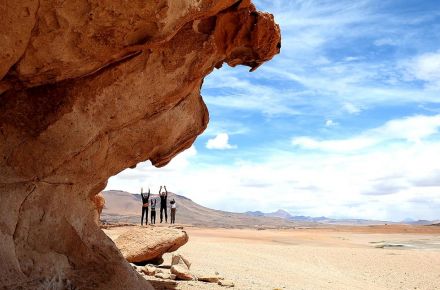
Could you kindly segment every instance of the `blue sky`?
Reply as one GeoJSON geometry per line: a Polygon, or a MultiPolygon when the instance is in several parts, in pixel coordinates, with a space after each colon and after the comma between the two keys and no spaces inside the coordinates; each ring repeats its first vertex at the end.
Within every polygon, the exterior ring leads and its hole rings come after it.
{"type": "Polygon", "coordinates": [[[141,185],[154,189],[165,182],[170,190],[187,196],[204,205],[214,208],[235,211],[259,210],[272,211],[282,208],[299,215],[401,220],[406,218],[423,219],[440,219],[440,41],[440,1],[427,1],[398,0],[383,1],[269,1],[254,1],[258,9],[272,13],[282,30],[281,54],[251,74],[247,67],[223,68],[215,71],[206,78],[201,92],[210,112],[211,119],[207,130],[199,137],[191,148],[178,156],[166,168],[154,169],[149,163],[141,164],[134,170],[126,170],[109,180],[108,189],[124,189],[135,193],[141,185]]]}

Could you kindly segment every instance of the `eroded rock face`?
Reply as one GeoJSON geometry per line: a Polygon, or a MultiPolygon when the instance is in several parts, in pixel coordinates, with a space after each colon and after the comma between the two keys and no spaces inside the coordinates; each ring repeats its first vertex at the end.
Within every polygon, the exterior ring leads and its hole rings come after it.
{"type": "Polygon", "coordinates": [[[103,189],[108,177],[148,159],[156,166],[164,166],[177,154],[190,146],[207,125],[208,111],[199,93],[204,76],[226,61],[230,65],[246,64],[254,69],[279,51],[280,35],[271,15],[256,11],[250,1],[222,0],[168,0],[146,1],[87,0],[69,1],[43,0],[0,0],[0,159],[0,210],[2,217],[0,224],[0,287],[32,289],[53,281],[81,289],[148,289],[148,283],[130,267],[113,243],[96,225],[97,211],[92,198],[103,189]]]}

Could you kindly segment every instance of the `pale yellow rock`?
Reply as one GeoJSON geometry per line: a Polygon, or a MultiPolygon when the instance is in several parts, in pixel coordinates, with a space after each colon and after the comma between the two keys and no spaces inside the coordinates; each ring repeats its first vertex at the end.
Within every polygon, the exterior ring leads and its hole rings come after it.
{"type": "Polygon", "coordinates": [[[114,242],[125,258],[130,262],[143,262],[160,259],[164,253],[175,251],[182,246],[188,241],[188,236],[185,231],[162,227],[148,227],[134,226],[129,228],[126,232],[120,235],[114,242]]]}
{"type": "Polygon", "coordinates": [[[197,278],[199,281],[213,283],[218,283],[219,281],[219,276],[215,275],[200,275],[198,276],[197,277],[197,278]]]}
{"type": "Polygon", "coordinates": [[[156,269],[157,271],[156,267],[151,266],[147,265],[145,266],[140,270],[145,274],[150,276],[154,276],[156,273],[156,269]]]}
{"type": "Polygon", "coordinates": [[[176,275],[176,279],[185,280],[194,280],[194,277],[189,270],[184,264],[180,264],[176,265],[172,265],[170,269],[170,272],[175,275],[176,275]]]}
{"type": "Polygon", "coordinates": [[[219,280],[218,283],[218,285],[226,287],[233,287],[235,286],[234,282],[233,282],[229,280],[219,280]]]}
{"type": "Polygon", "coordinates": [[[170,279],[170,274],[168,273],[158,273],[154,275],[156,278],[165,279],[170,279]]]}

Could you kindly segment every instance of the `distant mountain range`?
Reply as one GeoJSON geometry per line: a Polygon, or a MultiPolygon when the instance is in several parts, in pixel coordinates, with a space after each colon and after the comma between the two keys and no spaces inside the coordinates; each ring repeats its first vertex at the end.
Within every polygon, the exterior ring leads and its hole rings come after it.
{"type": "MultiPolygon", "coordinates": [[[[325,224],[346,225],[372,225],[389,224],[393,224],[397,222],[382,221],[378,220],[356,219],[337,219],[329,218],[324,216],[318,217],[314,217],[299,215],[291,215],[288,211],[281,209],[278,210],[270,213],[266,213],[259,211],[249,211],[244,213],[250,216],[261,217],[276,217],[292,221],[299,222],[308,222],[325,224]]],[[[440,221],[418,220],[406,219],[400,223],[416,225],[437,225],[440,221]]]]}
{"type": "MultiPolygon", "coordinates": [[[[256,216],[252,216],[242,213],[236,213],[217,210],[204,207],[183,196],[168,192],[168,202],[174,198],[177,206],[176,219],[176,223],[206,227],[231,228],[290,228],[306,226],[315,226],[317,225],[309,222],[298,222],[276,217],[264,216],[260,217],[256,216]]],[[[140,223],[141,211],[142,204],[140,194],[133,194],[128,192],[116,190],[110,190],[102,192],[105,199],[105,205],[101,216],[101,220],[109,222],[136,223],[140,223]]],[[[157,193],[150,197],[157,199],[156,220],[157,224],[159,221],[159,199],[157,193]]]]}
{"type": "MultiPolygon", "coordinates": [[[[177,207],[176,222],[178,223],[198,226],[209,227],[238,228],[282,228],[305,227],[312,227],[328,225],[375,225],[392,224],[392,222],[360,219],[334,219],[322,216],[320,217],[314,217],[298,215],[292,215],[287,211],[281,209],[270,213],[266,213],[259,211],[250,211],[243,213],[235,213],[212,209],[201,206],[190,199],[173,193],[169,193],[168,202],[174,198],[176,201],[177,207]]],[[[101,217],[101,219],[109,222],[140,223],[141,209],[142,204],[140,195],[118,190],[111,190],[102,192],[106,201],[101,217]]],[[[403,223],[418,225],[428,225],[440,222],[440,221],[417,221],[407,220],[403,223]]],[[[157,194],[152,194],[150,198],[156,198],[158,202],[156,222],[159,222],[159,198],[157,194]]]]}

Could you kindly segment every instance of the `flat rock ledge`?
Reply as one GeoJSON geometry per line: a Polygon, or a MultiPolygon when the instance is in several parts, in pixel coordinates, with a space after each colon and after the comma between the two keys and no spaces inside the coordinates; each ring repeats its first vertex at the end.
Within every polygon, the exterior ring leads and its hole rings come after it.
{"type": "Polygon", "coordinates": [[[163,254],[170,252],[174,252],[188,242],[188,236],[185,231],[177,229],[165,227],[148,227],[134,226],[127,228],[127,231],[118,236],[114,241],[124,257],[128,262],[135,263],[140,263],[160,260],[163,254]]]}

